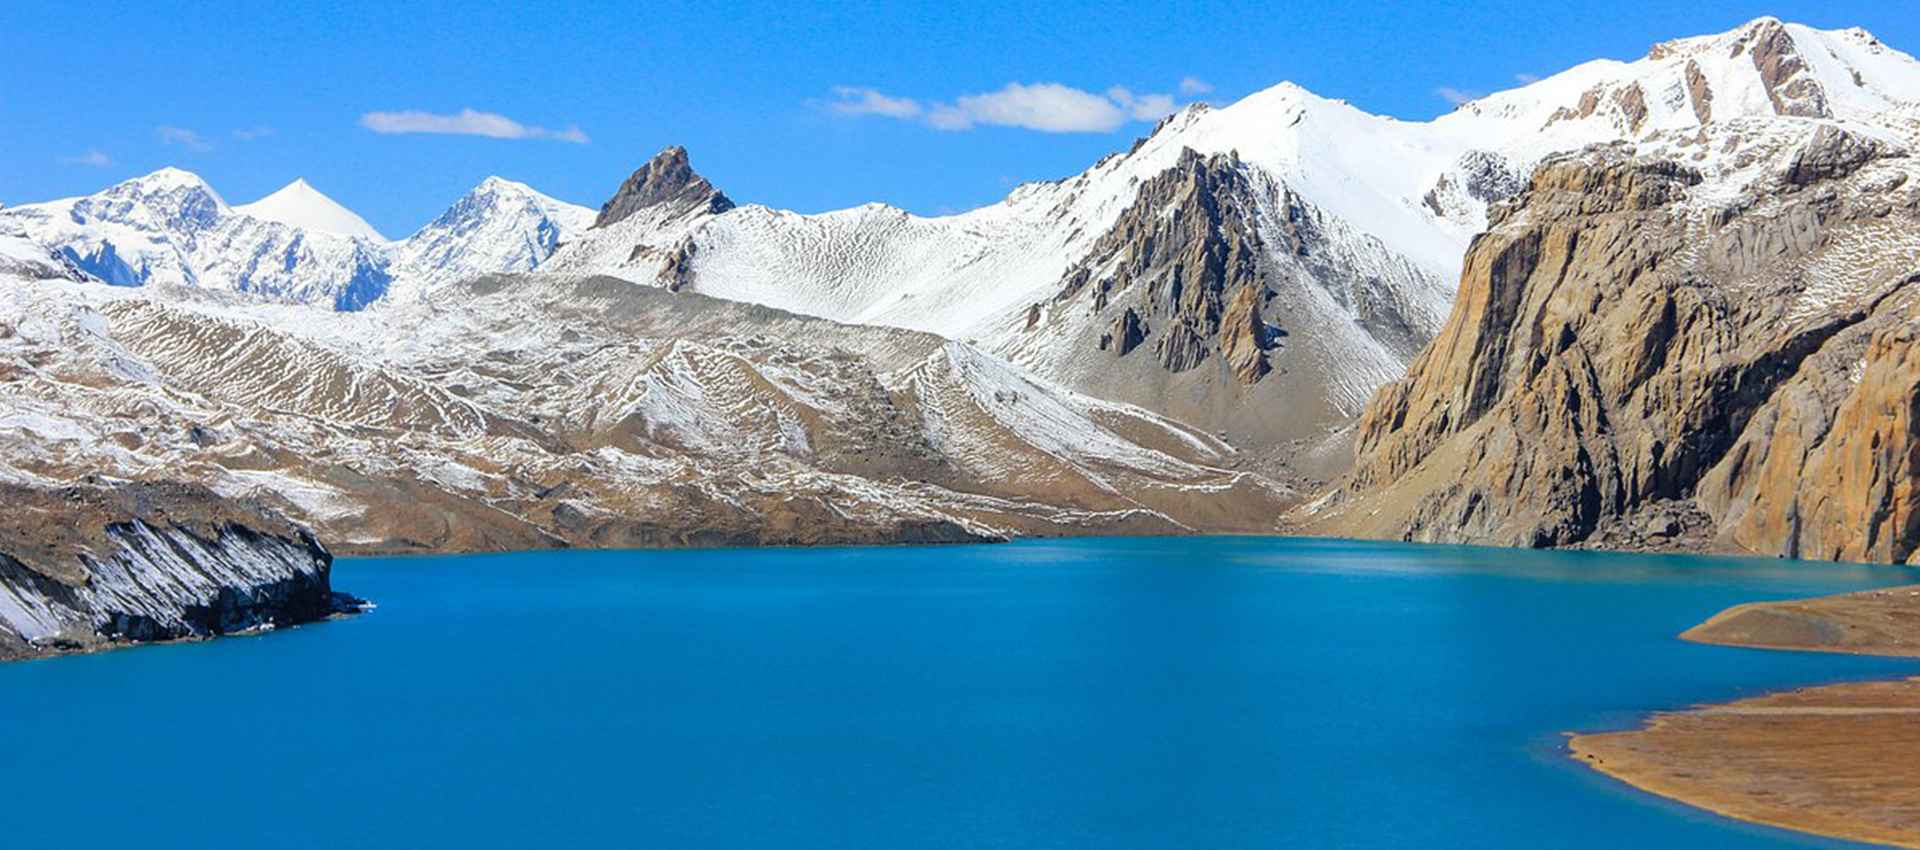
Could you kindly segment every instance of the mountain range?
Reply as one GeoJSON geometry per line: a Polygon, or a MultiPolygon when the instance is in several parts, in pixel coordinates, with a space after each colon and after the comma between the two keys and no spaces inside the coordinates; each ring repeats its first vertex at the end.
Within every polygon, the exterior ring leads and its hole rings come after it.
{"type": "MultiPolygon", "coordinates": [[[[1082,531],[1283,531],[1534,545],[1704,545],[1800,556],[1908,560],[1918,545],[1904,419],[1874,413],[1910,400],[1905,285],[1920,267],[1912,146],[1920,139],[1920,64],[1859,29],[1825,32],[1764,17],[1727,33],[1663,42],[1636,62],[1594,61],[1423,122],[1384,118],[1284,83],[1225,106],[1191,105],[1076,176],[1017,187],[999,204],[931,218],[880,205],[809,215],[736,202],[669,147],[626,178],[597,212],[491,177],[409,238],[391,242],[301,180],[255,203],[231,207],[197,176],[169,168],[84,197],[0,209],[0,400],[0,484],[42,494],[78,487],[155,529],[168,527],[128,490],[162,481],[312,530],[322,544],[351,551],[441,551],[541,546],[980,539],[1082,531]],[[1835,470],[1825,483],[1794,478],[1806,463],[1835,470]]],[[[73,604],[67,614],[0,617],[20,648],[99,640],[110,609],[73,604]]],[[[35,575],[71,577],[126,535],[35,550],[35,575]]],[[[31,531],[0,526],[0,552],[30,551],[31,531]]]]}
{"type": "Polygon", "coordinates": [[[340,311],[360,310],[378,301],[405,301],[442,282],[486,273],[531,270],[550,255],[558,244],[590,223],[591,211],[554,200],[516,182],[491,177],[454,203],[446,212],[406,239],[388,242],[361,218],[300,179],[253,203],[231,206],[199,176],[171,167],[84,196],[0,209],[0,232],[46,247],[91,278],[115,286],[178,285],[242,293],[260,300],[314,305],[340,311]]]}

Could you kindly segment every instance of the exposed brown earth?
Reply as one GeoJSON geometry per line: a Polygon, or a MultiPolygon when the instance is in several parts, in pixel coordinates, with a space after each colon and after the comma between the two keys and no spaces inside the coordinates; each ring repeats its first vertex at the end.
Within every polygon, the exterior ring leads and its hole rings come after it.
{"type": "Polygon", "coordinates": [[[158,299],[75,284],[21,291],[0,325],[0,397],[33,437],[0,444],[0,459],[13,473],[42,479],[177,482],[269,507],[343,552],[448,552],[574,546],[616,547],[981,541],[1016,535],[1268,530],[1289,493],[1240,467],[1246,460],[1218,439],[1138,408],[1096,401],[1033,382],[979,352],[911,331],[851,326],[605,278],[500,278],[469,282],[460,309],[421,307],[430,316],[360,317],[311,334],[279,322],[272,308],[237,308],[183,294],[158,299]]]}
{"type": "Polygon", "coordinates": [[[1683,633],[1682,638],[1701,643],[1746,647],[1907,657],[1920,657],[1920,586],[1867,591],[1812,599],[1748,604],[1732,608],[1683,633]]]}
{"type": "MultiPolygon", "coordinates": [[[[1834,837],[1920,848],[1920,679],[1817,687],[1654,716],[1640,730],[1572,736],[1571,751],[1581,762],[1641,789],[1739,819],[1834,837]]],[[[1681,635],[1687,640],[1740,647],[1920,657],[1920,585],[1800,600],[1738,605],[1681,635]]]]}
{"type": "Polygon", "coordinates": [[[1574,736],[1569,743],[1575,757],[1593,768],[1639,788],[1733,818],[1827,836],[1920,849],[1920,679],[1812,688],[1656,716],[1642,730],[1574,736]]]}
{"type": "Polygon", "coordinates": [[[1137,407],[1100,401],[1032,380],[978,350],[913,331],[848,325],[603,278],[497,277],[462,283],[458,308],[427,306],[306,326],[301,313],[181,291],[159,296],[70,283],[21,284],[0,295],[0,500],[0,641],[9,656],[89,647],[126,636],[162,639],[306,619],[311,598],[326,598],[324,567],[302,583],[287,616],[257,614],[253,600],[280,598],[283,569],[252,582],[245,570],[261,559],[330,559],[315,541],[348,554],[595,548],[981,542],[1016,536],[1268,531],[1293,492],[1248,468],[1252,460],[1217,438],[1137,407]],[[215,579],[203,589],[140,602],[139,620],[116,616],[118,599],[92,595],[98,565],[114,557],[169,561],[141,529],[176,537],[193,555],[147,568],[215,579]],[[201,568],[203,561],[232,556],[240,566],[201,568]]]}

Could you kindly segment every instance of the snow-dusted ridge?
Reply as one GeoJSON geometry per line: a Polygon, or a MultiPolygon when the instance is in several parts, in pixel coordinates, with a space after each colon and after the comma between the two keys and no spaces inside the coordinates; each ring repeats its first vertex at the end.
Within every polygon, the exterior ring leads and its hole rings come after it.
{"type": "MultiPolygon", "coordinates": [[[[1218,109],[1197,103],[1170,117],[1132,150],[1061,181],[1024,184],[999,203],[951,216],[923,217],[877,203],[809,216],[750,204],[695,227],[694,290],[842,320],[897,325],[963,338],[988,331],[994,319],[1048,291],[1131,201],[1137,183],[1172,166],[1184,148],[1204,154],[1235,154],[1246,168],[1262,172],[1331,216],[1448,282],[1456,272],[1467,241],[1484,226],[1489,182],[1512,182],[1549,154],[1737,119],[1838,121],[1878,128],[1910,128],[1920,117],[1920,65],[1859,29],[1823,31],[1764,17],[1731,32],[1667,42],[1634,63],[1600,59],[1510,91],[1481,98],[1433,121],[1407,121],[1372,114],[1285,82],[1218,109]]],[[[568,257],[569,270],[596,269],[651,283],[651,269],[637,269],[609,244],[602,258],[568,257]]]]}
{"type": "Polygon", "coordinates": [[[562,202],[521,183],[490,176],[427,225],[396,245],[391,253],[396,282],[387,300],[398,303],[422,298],[434,287],[483,274],[530,271],[548,258],[561,243],[577,237],[593,223],[594,212],[588,208],[562,202]]]}
{"type": "MultiPolygon", "coordinates": [[[[1071,178],[1019,186],[1000,202],[955,215],[926,217],[879,204],[809,215],[749,204],[725,210],[655,211],[592,230],[556,253],[546,269],[598,273],[844,321],[912,328],[966,341],[1037,374],[1090,392],[1160,407],[1167,399],[1222,398],[1189,405],[1207,424],[1270,437],[1298,436],[1351,416],[1377,385],[1396,376],[1445,317],[1466,245],[1485,226],[1489,207],[1521,191],[1534,166],[1547,157],[1597,144],[1625,143],[1688,162],[1709,176],[1705,193],[1747,178],[1743,166],[1822,123],[1890,139],[1911,139],[1920,116],[1920,65],[1860,30],[1822,31],[1763,17],[1730,32],[1666,42],[1638,61],[1594,61],[1517,89],[1478,99],[1432,121],[1380,117],[1285,82],[1218,109],[1195,104],[1165,119],[1150,136],[1071,178]],[[1217,389],[1219,356],[1167,358],[1179,375],[1165,382],[1128,361],[1133,345],[1106,346],[1136,326],[1151,350],[1164,350],[1168,316],[1127,325],[1121,313],[1168,296],[1160,278],[1129,273],[1156,266],[1155,253],[1203,248],[1134,241],[1095,261],[1091,254],[1120,227],[1143,231],[1154,212],[1137,209],[1143,186],[1181,167],[1226,169],[1241,175],[1237,229],[1207,251],[1240,241],[1259,245],[1259,318],[1285,335],[1266,355],[1292,388],[1217,389]],[[1230,410],[1303,392],[1315,393],[1325,413],[1280,435],[1230,410]],[[1070,274],[1093,285],[1069,286],[1070,274]]],[[[1197,215],[1200,205],[1174,190],[1159,213],[1197,215]]]]}
{"type": "Polygon", "coordinates": [[[1667,41],[1636,61],[1597,60],[1426,121],[1389,119],[1284,82],[1219,109],[1195,104],[1163,120],[1148,137],[1067,179],[1019,185],[1003,201],[956,215],[928,217],[877,204],[811,215],[733,202],[691,170],[685,150],[672,147],[633,175],[599,217],[510,181],[490,178],[408,239],[390,243],[329,232],[317,195],[299,183],[275,195],[306,211],[267,222],[227,204],[198,178],[170,168],[87,197],[0,211],[0,233],[18,233],[95,277],[115,284],[171,283],[344,309],[431,303],[452,284],[488,272],[600,274],[838,321],[921,330],[962,342],[1076,392],[1140,405],[1253,445],[1322,433],[1353,416],[1374,388],[1396,376],[1446,316],[1463,252],[1493,206],[1518,193],[1542,159],[1596,144],[1621,144],[1684,160],[1707,175],[1701,197],[1737,194],[1754,161],[1825,124],[1904,144],[1920,125],[1920,65],[1860,30],[1821,31],[1764,17],[1726,33],[1667,41]],[[1231,253],[1243,264],[1235,278],[1191,274],[1231,253]],[[1221,324],[1234,297],[1238,325],[1221,324]]]}
{"type": "Polygon", "coordinates": [[[528,270],[592,221],[592,211],[555,200],[519,183],[490,177],[408,239],[389,242],[358,216],[299,180],[257,202],[232,207],[199,176],[176,168],[164,168],[87,196],[0,209],[0,234],[12,234],[58,256],[97,280],[117,286],[176,285],[229,291],[268,301],[291,302],[351,311],[388,299],[391,291],[410,299],[441,283],[482,274],[528,270]]]}
{"type": "MultiPolygon", "coordinates": [[[[812,216],[731,202],[671,149],[628,180],[599,216],[508,180],[488,179],[408,239],[388,243],[300,183],[258,204],[233,207],[196,175],[168,168],[88,196],[0,210],[0,487],[61,495],[89,485],[182,484],[217,504],[265,506],[348,551],[954,540],[1096,531],[1263,530],[1302,493],[1374,387],[1397,376],[1447,312],[1462,249],[1487,222],[1528,214],[1510,202],[1539,161],[1590,145],[1686,164],[1686,196],[1672,206],[1707,246],[1726,209],[1764,216],[1810,148],[1835,169],[1863,139],[1889,149],[1858,182],[1891,191],[1920,181],[1903,149],[1920,136],[1920,70],[1861,31],[1820,32],[1764,18],[1732,32],[1665,43],[1637,62],[1596,61],[1425,122],[1395,121],[1284,83],[1223,108],[1188,107],[1135,145],[1066,180],[1020,185],[1002,202],[953,216],[924,217],[876,204],[812,216]]],[[[187,614],[242,587],[270,591],[313,575],[296,533],[260,543],[132,523],[87,550],[93,583],[0,561],[0,647],[77,633],[201,634],[187,614]]],[[[1857,294],[1863,270],[1911,269],[1907,236],[1865,228],[1800,271],[1807,286],[1790,317],[1811,323],[1857,294]]],[[[78,526],[58,498],[23,536],[78,526]]]]}

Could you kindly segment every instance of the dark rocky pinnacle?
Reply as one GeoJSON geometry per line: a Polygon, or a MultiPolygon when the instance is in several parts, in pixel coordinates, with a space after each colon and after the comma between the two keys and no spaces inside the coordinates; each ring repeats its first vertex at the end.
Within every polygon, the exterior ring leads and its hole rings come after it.
{"type": "Polygon", "coordinates": [[[707,212],[718,213],[732,208],[734,203],[691,168],[687,151],[678,145],[663,150],[631,175],[602,207],[594,223],[595,228],[611,225],[637,212],[665,204],[673,205],[677,212],[691,212],[704,208],[707,212]]]}

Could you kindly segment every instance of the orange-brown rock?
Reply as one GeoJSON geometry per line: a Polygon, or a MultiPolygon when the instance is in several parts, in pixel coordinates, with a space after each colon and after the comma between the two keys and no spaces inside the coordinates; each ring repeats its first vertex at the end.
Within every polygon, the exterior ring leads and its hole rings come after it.
{"type": "Polygon", "coordinates": [[[1811,73],[1794,40],[1783,24],[1777,20],[1765,19],[1756,24],[1746,37],[1752,42],[1749,54],[1760,75],[1777,114],[1801,117],[1831,117],[1825,93],[1811,73]]]}
{"type": "Polygon", "coordinates": [[[1900,188],[1915,165],[1896,147],[1826,126],[1811,128],[1751,177],[1738,197],[1702,199],[1701,175],[1670,160],[1638,158],[1623,148],[1598,149],[1544,163],[1518,203],[1495,209],[1492,228],[1470,248],[1453,314],[1404,379],[1378,391],[1357,425],[1355,469],[1331,496],[1291,516],[1307,531],[1538,546],[1585,543],[1663,503],[1689,506],[1676,516],[1704,516],[1705,536],[1737,548],[1791,556],[1907,561],[1916,547],[1912,407],[1920,381],[1909,324],[1920,319],[1914,259],[1920,241],[1920,194],[1900,188]]]}
{"type": "Polygon", "coordinates": [[[1625,88],[1617,90],[1613,93],[1614,103],[1627,119],[1630,132],[1638,133],[1646,120],[1648,111],[1644,90],[1637,82],[1625,88]]]}
{"type": "Polygon", "coordinates": [[[1712,110],[1713,92],[1708,81],[1696,62],[1689,61],[1685,69],[1690,104],[1699,122],[1705,124],[1712,120],[1712,110]]]}
{"type": "Polygon", "coordinates": [[[1256,382],[1270,370],[1266,352],[1271,345],[1268,326],[1260,317],[1260,300],[1257,289],[1251,286],[1241,286],[1227,304],[1219,330],[1219,348],[1233,374],[1243,383],[1250,384],[1256,382]]]}

